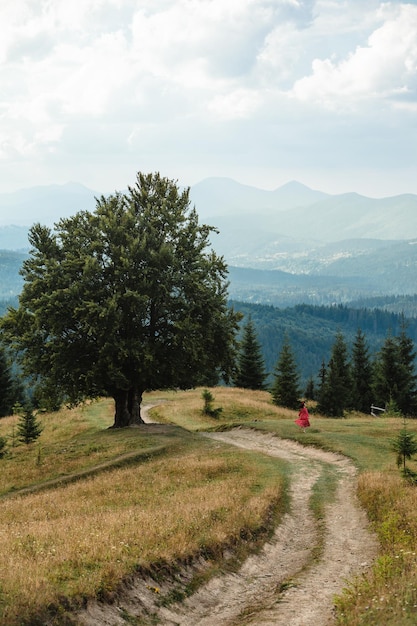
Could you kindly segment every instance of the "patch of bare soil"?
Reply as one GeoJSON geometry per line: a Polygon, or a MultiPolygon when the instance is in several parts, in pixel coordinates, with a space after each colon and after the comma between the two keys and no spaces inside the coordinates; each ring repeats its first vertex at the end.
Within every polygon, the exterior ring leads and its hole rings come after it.
{"type": "MultiPolygon", "coordinates": [[[[334,623],[334,596],[340,593],[349,580],[365,571],[369,567],[377,553],[377,541],[369,530],[366,516],[356,499],[356,471],[352,463],[344,457],[250,430],[236,429],[226,433],[212,433],[204,435],[215,440],[285,459],[292,463],[291,498],[291,510],[284,517],[271,540],[264,546],[261,552],[248,558],[238,572],[221,575],[212,579],[186,600],[166,607],[158,606],[160,597],[174,588],[173,581],[164,583],[140,579],[134,580],[114,604],[108,606],[93,601],[77,618],[81,626],[124,626],[136,617],[141,619],[140,624],[161,624],[167,626],[240,626],[246,625],[267,626],[282,624],[289,626],[326,626],[334,623]],[[324,528],[320,532],[309,508],[309,501],[313,487],[321,472],[323,463],[329,463],[337,468],[339,477],[336,496],[326,511],[324,528]],[[320,540],[324,543],[317,559],[313,553],[320,540]]],[[[183,577],[184,585],[193,573],[184,568],[183,577]]]]}

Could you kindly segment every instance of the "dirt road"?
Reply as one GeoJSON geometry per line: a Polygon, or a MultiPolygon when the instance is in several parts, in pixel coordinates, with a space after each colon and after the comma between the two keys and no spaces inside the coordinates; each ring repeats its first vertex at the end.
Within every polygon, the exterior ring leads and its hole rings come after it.
{"type": "MultiPolygon", "coordinates": [[[[157,606],[158,595],[169,591],[169,582],[166,588],[160,582],[139,580],[133,582],[116,604],[108,606],[93,603],[79,617],[79,623],[85,626],[126,626],[126,617],[141,616],[143,624],[159,623],[165,626],[239,626],[247,625],[266,626],[325,626],[334,623],[333,599],[346,585],[348,581],[368,568],[377,554],[377,541],[369,531],[365,513],[359,506],[355,493],[356,483],[356,469],[347,458],[250,430],[237,429],[229,432],[205,434],[212,439],[283,458],[291,462],[293,470],[291,484],[291,509],[277,529],[272,539],[259,554],[249,557],[237,573],[222,575],[213,579],[185,601],[165,608],[157,606]],[[319,531],[308,506],[312,489],[321,472],[324,463],[337,468],[338,482],[336,498],[326,511],[323,544],[319,559],[312,558],[312,553],[319,540],[319,531]],[[153,615],[154,621],[147,621],[146,615],[153,615]]],[[[184,582],[188,574],[184,571],[184,582]]]]}

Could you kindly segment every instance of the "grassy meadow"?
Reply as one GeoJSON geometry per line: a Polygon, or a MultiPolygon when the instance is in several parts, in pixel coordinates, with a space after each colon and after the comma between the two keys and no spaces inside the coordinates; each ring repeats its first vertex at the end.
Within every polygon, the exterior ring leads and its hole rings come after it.
{"type": "MultiPolygon", "coordinates": [[[[8,452],[0,462],[0,626],[70,624],[70,610],[89,597],[112,598],[120,581],[137,571],[165,571],[199,553],[211,559],[213,570],[219,565],[225,547],[233,548],[236,563],[265,539],[287,508],[286,488],[290,475],[290,466],[278,459],[222,445],[199,436],[197,431],[228,428],[241,424],[348,455],[360,469],[358,494],[381,541],[381,553],[368,577],[352,581],[337,602],[339,625],[409,625],[417,623],[417,488],[402,480],[390,443],[403,426],[401,419],[356,415],[343,419],[328,419],[312,414],[312,427],[304,434],[294,425],[295,413],[273,405],[269,393],[215,387],[213,407],[223,408],[216,419],[203,415],[202,389],[147,394],[143,404],[156,405],[149,413],[158,424],[122,430],[109,429],[113,421],[113,404],[106,399],[78,408],[40,416],[43,428],[40,440],[27,446],[16,441],[17,416],[0,419],[0,435],[8,439],[8,452]]],[[[417,420],[406,423],[409,430],[417,433],[417,420]]],[[[324,491],[316,496],[323,501],[329,496],[324,491]]]]}

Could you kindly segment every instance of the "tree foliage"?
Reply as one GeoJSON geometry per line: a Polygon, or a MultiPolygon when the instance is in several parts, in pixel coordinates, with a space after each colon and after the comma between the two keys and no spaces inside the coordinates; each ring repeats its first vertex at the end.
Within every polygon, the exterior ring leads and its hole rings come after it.
{"type": "Polygon", "coordinates": [[[296,409],[300,402],[299,375],[294,356],[288,338],[285,338],[284,343],[275,368],[274,377],[271,389],[272,396],[274,404],[294,409],[296,409]]]}
{"type": "Polygon", "coordinates": [[[257,390],[264,389],[266,376],[264,360],[260,344],[258,339],[253,321],[249,318],[243,328],[243,335],[238,356],[237,373],[234,379],[235,386],[248,389],[257,390]]]}
{"type": "Polygon", "coordinates": [[[16,377],[12,375],[6,351],[4,347],[0,345],[0,418],[12,414],[14,403],[23,401],[23,391],[22,386],[16,377]]]}
{"type": "Polygon", "coordinates": [[[416,415],[416,390],[415,357],[414,345],[411,339],[407,336],[404,325],[396,338],[390,332],[384,342],[375,364],[375,381],[374,388],[376,399],[380,406],[384,404],[393,403],[403,415],[416,415]]]}
{"type": "Polygon", "coordinates": [[[202,398],[204,402],[203,410],[203,414],[214,418],[218,418],[220,413],[222,412],[222,408],[218,407],[214,408],[213,404],[215,399],[212,393],[208,389],[204,389],[202,393],[202,398]]]}
{"type": "Polygon", "coordinates": [[[393,451],[397,453],[397,466],[402,468],[403,475],[407,476],[408,472],[406,464],[406,461],[411,459],[417,452],[417,442],[414,433],[408,432],[405,422],[401,430],[393,441],[392,446],[393,451]]]}
{"type": "Polygon", "coordinates": [[[18,440],[28,445],[38,439],[41,434],[43,429],[39,421],[35,412],[30,408],[26,407],[26,408],[21,407],[18,409],[19,419],[17,426],[17,436],[18,440]]]}
{"type": "Polygon", "coordinates": [[[318,409],[326,415],[334,417],[343,417],[345,410],[349,408],[351,404],[351,374],[347,346],[342,333],[338,331],[332,349],[331,357],[326,370],[320,390],[319,395],[318,409]]]}
{"type": "Polygon", "coordinates": [[[400,409],[404,415],[415,414],[417,407],[417,398],[416,383],[417,377],[415,371],[415,366],[416,352],[414,348],[414,342],[407,334],[405,320],[403,322],[400,333],[397,338],[398,348],[398,354],[400,366],[399,387],[399,392],[397,402],[400,409]]]}
{"type": "Polygon", "coordinates": [[[72,217],[60,220],[53,231],[37,223],[30,229],[29,240],[32,248],[22,270],[24,284],[17,308],[11,309],[2,324],[8,339],[18,351],[26,374],[40,378],[44,388],[54,388],[56,395],[74,403],[104,394],[115,399],[115,428],[141,422],[140,405],[144,390],[173,387],[190,388],[209,378],[224,376],[226,380],[233,370],[235,336],[240,316],[227,305],[227,267],[222,257],[217,256],[210,247],[209,238],[215,229],[199,223],[196,210],[190,207],[189,190],[180,190],[175,182],[154,174],[138,173],[135,185],[125,194],[118,193],[98,199],[95,212],[78,212],[72,217]]]}
{"type": "Polygon", "coordinates": [[[373,402],[373,392],[372,388],[373,380],[373,368],[365,335],[361,329],[358,329],[352,349],[352,408],[365,413],[369,412],[371,406],[373,402]]]}

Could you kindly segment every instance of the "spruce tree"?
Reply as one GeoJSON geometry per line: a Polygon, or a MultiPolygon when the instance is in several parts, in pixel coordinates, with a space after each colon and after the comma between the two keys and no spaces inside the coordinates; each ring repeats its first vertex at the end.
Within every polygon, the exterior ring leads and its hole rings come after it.
{"type": "Polygon", "coordinates": [[[343,417],[345,410],[351,407],[351,375],[347,352],[347,346],[342,333],[338,331],[332,349],[331,356],[323,383],[320,395],[318,408],[320,412],[332,417],[343,417]]]}
{"type": "Polygon", "coordinates": [[[375,377],[374,390],[379,406],[395,405],[402,415],[415,415],[417,411],[417,399],[415,365],[415,353],[413,341],[407,336],[405,324],[403,322],[398,338],[388,334],[377,358],[375,369],[375,377]]]}
{"type": "Polygon", "coordinates": [[[417,377],[415,373],[415,361],[416,353],[414,349],[414,344],[411,338],[407,336],[405,323],[403,320],[400,333],[397,339],[399,362],[399,385],[397,403],[399,408],[404,415],[416,415],[417,401],[416,383],[417,377]]]}
{"type": "Polygon", "coordinates": [[[381,407],[386,407],[389,403],[393,403],[401,410],[398,404],[399,393],[404,375],[400,361],[398,341],[389,333],[386,338],[377,357],[375,364],[375,370],[374,389],[376,404],[381,407]]]}
{"type": "Polygon", "coordinates": [[[28,408],[24,408],[23,410],[20,410],[20,418],[17,427],[18,440],[26,444],[29,444],[36,440],[40,435],[42,431],[42,427],[37,418],[35,413],[32,409],[28,408]]]}
{"type": "Polygon", "coordinates": [[[314,377],[310,376],[307,382],[307,383],[305,391],[305,398],[309,400],[315,400],[316,398],[316,389],[314,381],[314,377]]]}
{"type": "Polygon", "coordinates": [[[373,383],[373,369],[369,354],[369,349],[367,345],[365,336],[361,329],[358,329],[353,346],[352,355],[352,408],[365,413],[369,413],[373,400],[372,381],[373,383]]]}
{"type": "Polygon", "coordinates": [[[392,444],[392,449],[397,453],[397,466],[402,468],[403,475],[406,476],[409,474],[414,474],[408,470],[406,466],[406,461],[412,458],[417,452],[417,443],[415,434],[408,431],[406,427],[405,421],[403,427],[392,444]]]}
{"type": "Polygon", "coordinates": [[[20,391],[15,384],[11,375],[9,366],[7,360],[5,349],[0,345],[0,417],[11,415],[14,403],[19,399],[19,393],[20,391]]]}
{"type": "Polygon", "coordinates": [[[248,389],[257,390],[265,389],[265,382],[266,376],[264,360],[256,333],[254,324],[250,316],[243,329],[243,335],[238,355],[237,372],[234,382],[235,386],[248,389]]]}
{"type": "Polygon", "coordinates": [[[286,337],[283,344],[275,369],[273,382],[271,391],[274,404],[294,409],[298,407],[300,394],[299,385],[299,374],[294,356],[288,338],[286,337]]]}

